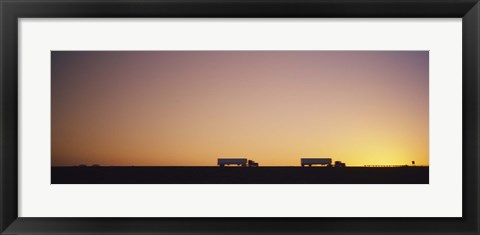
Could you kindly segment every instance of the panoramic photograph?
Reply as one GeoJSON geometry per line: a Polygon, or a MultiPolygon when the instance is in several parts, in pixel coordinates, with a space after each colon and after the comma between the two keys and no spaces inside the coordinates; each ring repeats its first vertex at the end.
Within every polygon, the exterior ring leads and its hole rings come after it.
{"type": "Polygon", "coordinates": [[[51,51],[51,184],[429,184],[429,51],[51,51]]]}

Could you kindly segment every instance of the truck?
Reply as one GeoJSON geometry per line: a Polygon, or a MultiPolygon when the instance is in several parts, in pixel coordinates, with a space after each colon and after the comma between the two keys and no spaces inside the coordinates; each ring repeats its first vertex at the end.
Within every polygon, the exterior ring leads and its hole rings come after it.
{"type": "Polygon", "coordinates": [[[245,158],[218,158],[217,165],[218,163],[218,166],[222,167],[230,165],[235,165],[245,167],[258,167],[259,165],[258,163],[252,160],[249,160],[245,158]]]}
{"type": "Polygon", "coordinates": [[[313,165],[324,165],[328,167],[331,167],[332,165],[332,159],[330,158],[301,158],[301,166],[303,167],[307,166],[311,167],[313,165]]]}
{"type": "Polygon", "coordinates": [[[340,161],[335,161],[334,163],[334,167],[346,167],[346,164],[340,161]]]}
{"type": "Polygon", "coordinates": [[[248,160],[248,167],[257,167],[260,165],[258,163],[252,160],[248,160]]]}

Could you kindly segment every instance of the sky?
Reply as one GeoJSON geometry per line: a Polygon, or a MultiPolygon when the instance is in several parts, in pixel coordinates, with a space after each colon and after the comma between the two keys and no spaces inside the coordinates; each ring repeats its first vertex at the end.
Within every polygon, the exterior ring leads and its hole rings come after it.
{"type": "Polygon", "coordinates": [[[84,164],[97,164],[107,166],[215,166],[218,158],[246,158],[256,161],[262,166],[300,166],[300,158],[327,158],[344,162],[349,166],[378,165],[405,165],[415,161],[416,165],[429,165],[429,51],[51,51],[51,110],[52,166],[64,166],[84,164]]]}

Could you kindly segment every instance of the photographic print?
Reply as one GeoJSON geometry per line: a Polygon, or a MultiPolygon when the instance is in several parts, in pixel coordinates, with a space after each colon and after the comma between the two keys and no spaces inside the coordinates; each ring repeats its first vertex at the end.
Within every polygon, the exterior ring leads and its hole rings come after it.
{"type": "Polygon", "coordinates": [[[51,184],[429,184],[429,51],[51,51],[51,184]]]}

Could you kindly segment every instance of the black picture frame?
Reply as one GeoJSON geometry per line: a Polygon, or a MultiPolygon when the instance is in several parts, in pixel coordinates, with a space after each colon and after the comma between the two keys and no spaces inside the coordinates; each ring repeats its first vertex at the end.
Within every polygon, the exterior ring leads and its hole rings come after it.
{"type": "Polygon", "coordinates": [[[255,234],[277,233],[282,234],[367,234],[371,233],[390,234],[480,234],[478,193],[479,189],[479,89],[479,80],[480,6],[477,0],[296,0],[151,0],[120,0],[116,1],[102,0],[0,0],[1,27],[1,67],[1,109],[0,126],[1,130],[0,185],[0,233],[5,234],[22,234],[33,233],[46,234],[93,233],[97,234],[134,233],[183,234],[203,233],[222,234],[236,233],[255,234]],[[18,80],[18,18],[49,18],[51,17],[81,18],[132,17],[278,17],[284,18],[299,17],[346,17],[427,18],[462,18],[463,80],[462,90],[463,142],[463,218],[457,218],[32,218],[18,217],[18,80]]]}

